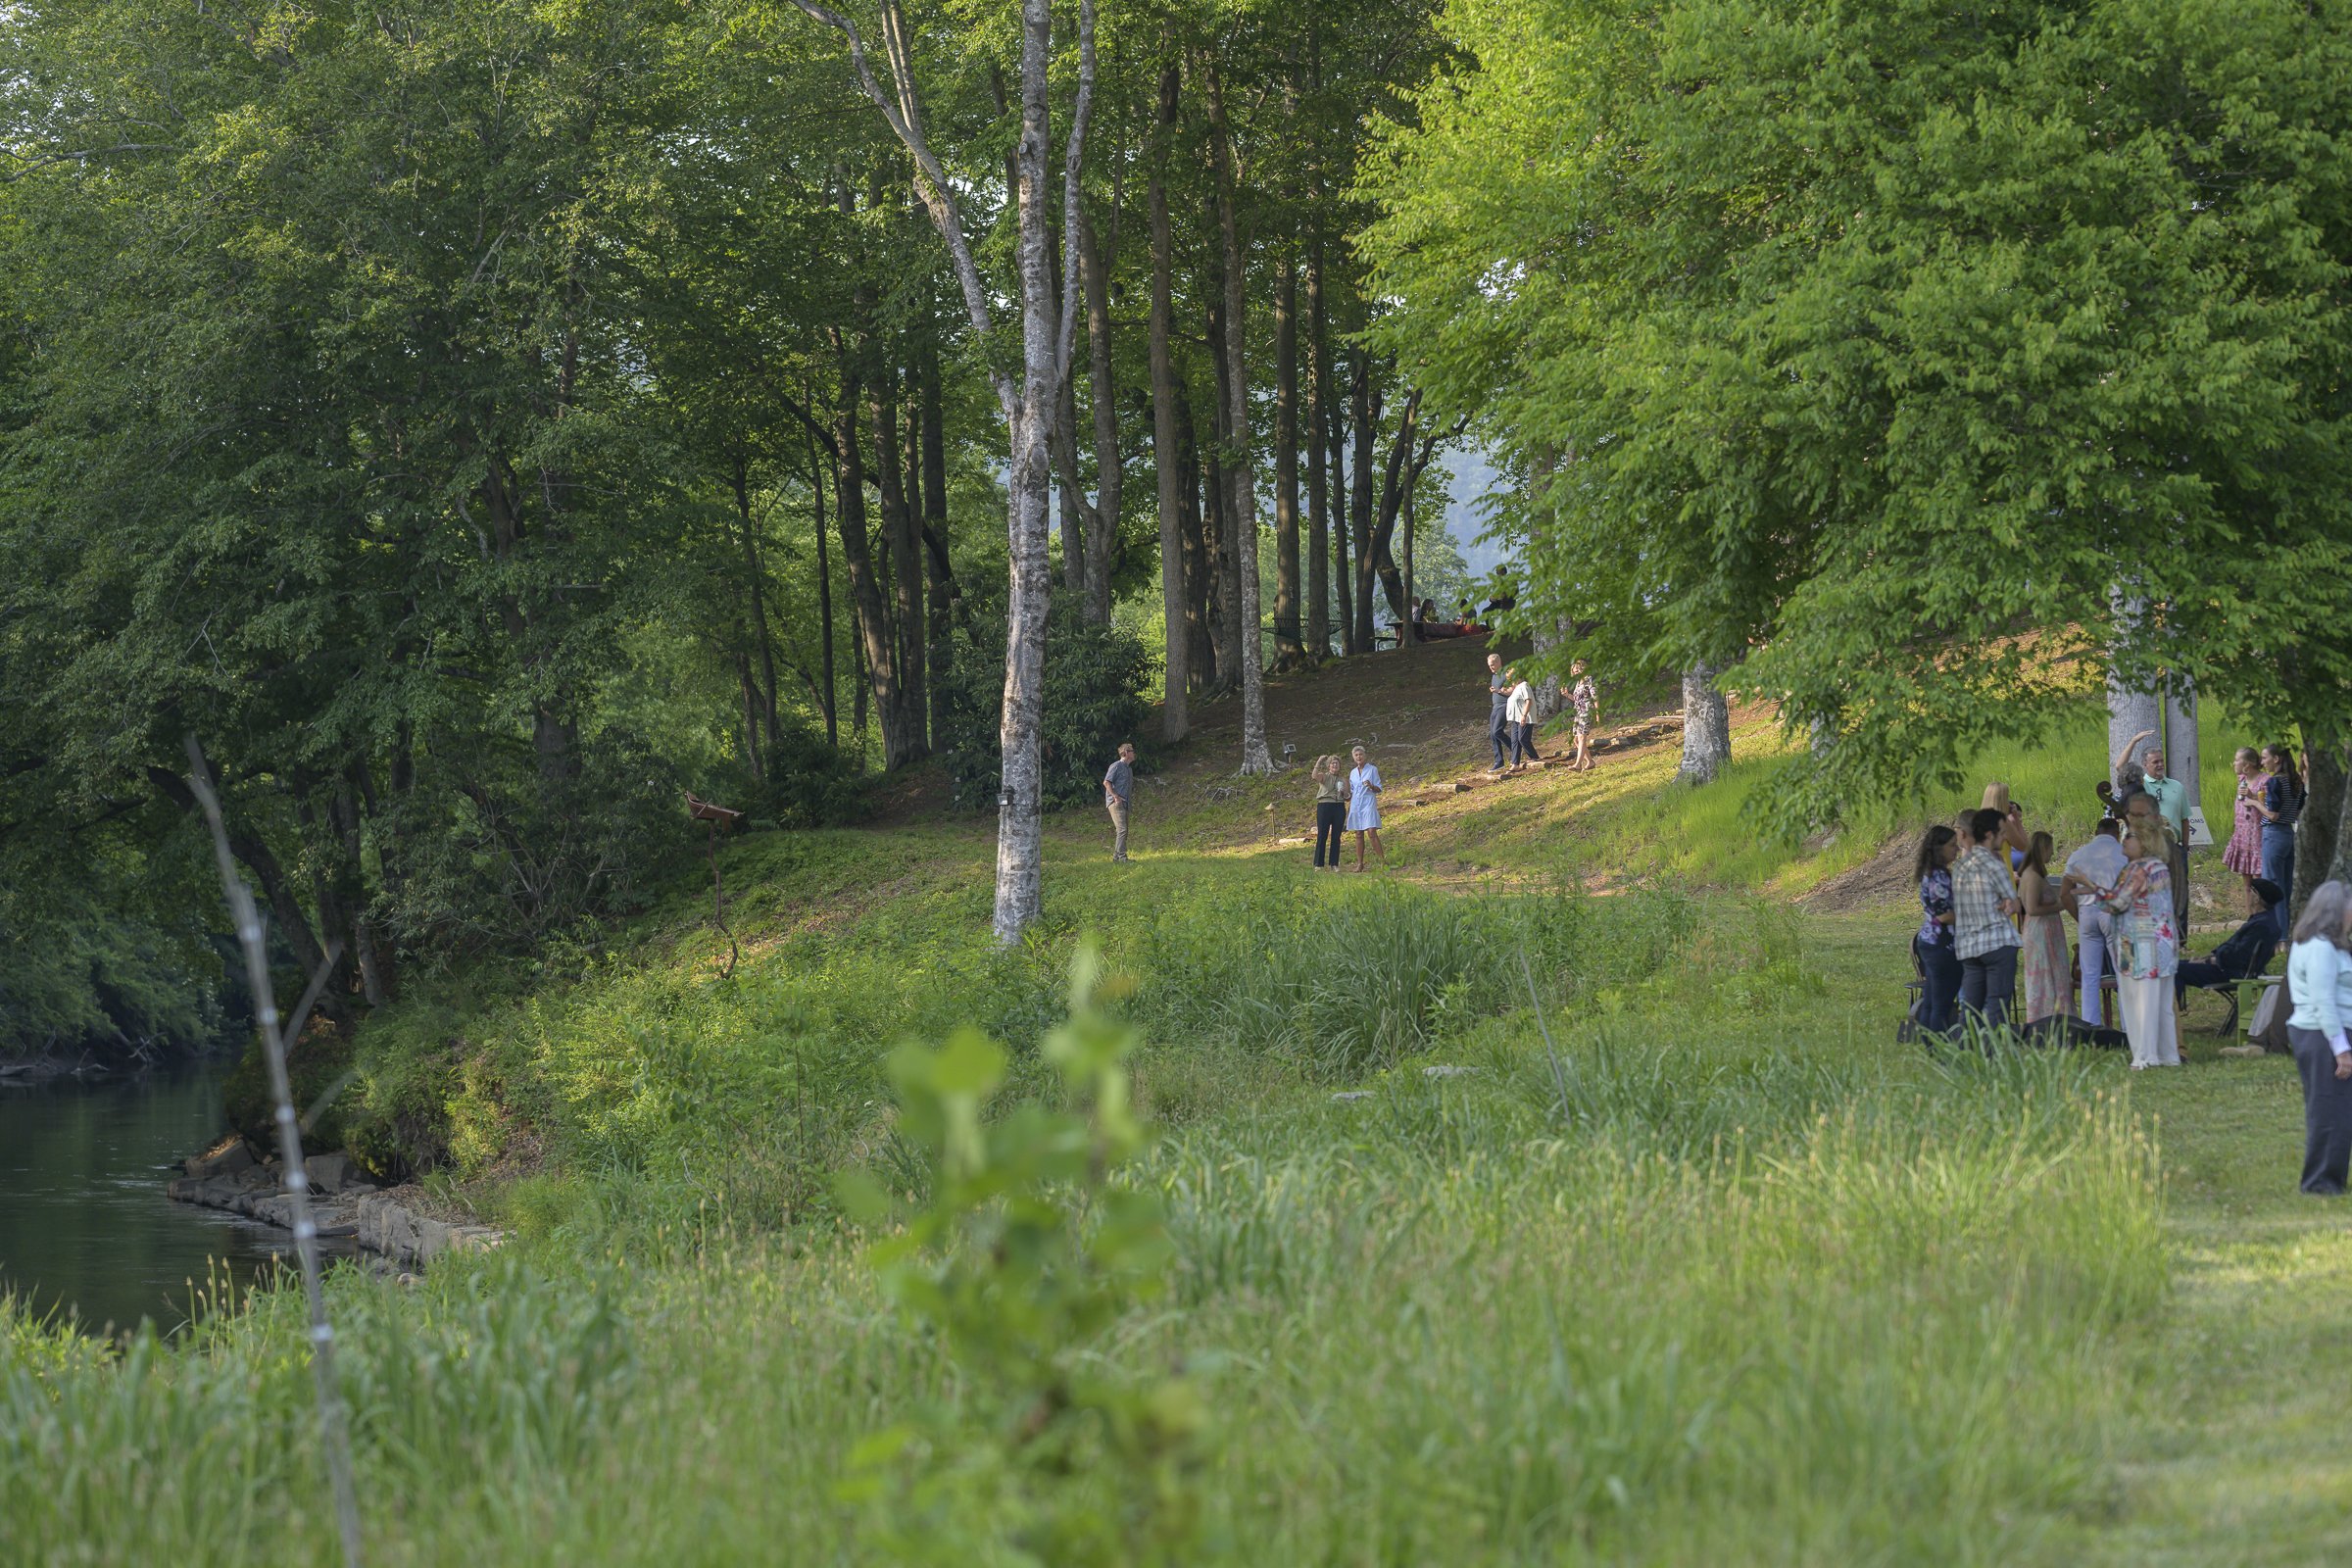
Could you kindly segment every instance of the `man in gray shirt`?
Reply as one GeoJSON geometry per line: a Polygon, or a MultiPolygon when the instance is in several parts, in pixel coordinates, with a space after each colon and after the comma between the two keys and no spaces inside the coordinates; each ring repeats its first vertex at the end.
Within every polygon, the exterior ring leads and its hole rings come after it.
{"type": "Polygon", "coordinates": [[[1106,808],[1114,827],[1114,863],[1128,862],[1127,848],[1130,805],[1133,785],[1133,764],[1137,752],[1131,743],[1121,743],[1116,757],[1102,779],[1106,808]]]}
{"type": "Polygon", "coordinates": [[[1490,654],[1487,659],[1488,686],[1491,700],[1490,736],[1494,750],[1494,774],[1500,775],[1506,767],[1506,730],[1508,696],[1514,684],[1513,677],[1505,671],[1499,654],[1490,654]]]}

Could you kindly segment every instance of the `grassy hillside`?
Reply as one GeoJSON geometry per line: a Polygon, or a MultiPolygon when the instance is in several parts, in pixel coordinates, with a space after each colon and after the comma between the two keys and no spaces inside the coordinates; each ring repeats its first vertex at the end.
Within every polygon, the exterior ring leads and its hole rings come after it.
{"type": "MultiPolygon", "coordinates": [[[[1050,826],[1047,923],[1010,954],[987,940],[988,824],[924,816],[918,789],[881,828],[740,839],[724,851],[742,957],[730,976],[693,876],[599,951],[551,956],[533,983],[480,976],[371,1025],[354,1126],[444,1158],[435,1183],[518,1233],[505,1256],[446,1263],[407,1290],[346,1271],[334,1281],[374,1552],[393,1562],[750,1561],[970,1561],[2305,1562],[2343,1550],[2352,1494],[2323,1381],[2305,1376],[2340,1332],[2352,1239],[2291,1191],[2300,1109],[2281,1062],[2220,1061],[2199,1036],[2187,1070],[2134,1081],[2101,1054],[1935,1057],[1893,1046],[1908,910],[1863,876],[1891,814],[1806,851],[1752,834],[1737,811],[1758,762],[1703,792],[1671,791],[1672,735],[1611,755],[1598,774],[1544,772],[1454,793],[1482,745],[1484,691],[1472,648],[1416,652],[1274,686],[1273,737],[1307,755],[1374,734],[1396,801],[1385,874],[1318,876],[1305,867],[1303,786],[1232,780],[1221,713],[1147,778],[1134,865],[1115,868],[1090,812],[1050,826]],[[1110,1316],[1052,1351],[1097,1405],[1047,1415],[985,1336],[942,1335],[838,1206],[830,1178],[855,1167],[918,1208],[941,1189],[885,1066],[890,1048],[976,1023],[1012,1049],[997,1109],[1061,1101],[1041,1041],[1063,1015],[1071,956],[1089,939],[1102,951],[1155,1144],[1120,1180],[1163,1204],[1170,1251],[1157,1291],[1109,1275],[1110,1316]]],[[[312,1558],[330,1552],[322,1487],[306,1442],[297,1302],[282,1294],[122,1358],[15,1320],[0,1364],[0,1510],[14,1560],[218,1560],[291,1530],[312,1558]]],[[[2034,813],[2089,799],[2099,729],[2080,749],[1990,760],[2034,813]]]]}

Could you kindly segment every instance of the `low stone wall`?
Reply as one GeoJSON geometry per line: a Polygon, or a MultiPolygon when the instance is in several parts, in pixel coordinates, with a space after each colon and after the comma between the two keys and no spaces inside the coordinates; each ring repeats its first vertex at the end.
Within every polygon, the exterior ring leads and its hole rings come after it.
{"type": "MultiPolygon", "coordinates": [[[[427,1213],[422,1193],[414,1186],[382,1190],[355,1171],[347,1154],[310,1155],[304,1162],[315,1221],[321,1239],[347,1239],[405,1267],[420,1266],[448,1250],[483,1250],[500,1244],[504,1234],[493,1228],[447,1221],[427,1213]]],[[[184,1175],[168,1183],[167,1195],[174,1200],[228,1211],[290,1230],[292,1223],[291,1205],[276,1161],[259,1157],[242,1139],[232,1139],[218,1149],[185,1161],[184,1175]]]]}

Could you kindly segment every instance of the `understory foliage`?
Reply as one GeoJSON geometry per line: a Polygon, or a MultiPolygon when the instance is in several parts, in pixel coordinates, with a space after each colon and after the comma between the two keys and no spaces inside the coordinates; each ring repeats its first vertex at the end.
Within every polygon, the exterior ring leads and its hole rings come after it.
{"type": "MultiPolygon", "coordinates": [[[[1076,605],[1064,595],[1050,606],[1040,769],[1048,808],[1101,804],[1101,779],[1122,742],[1135,741],[1148,717],[1144,695],[1150,676],[1149,653],[1135,631],[1117,624],[1090,624],[1076,605]]],[[[946,759],[958,808],[994,811],[998,801],[1003,763],[1001,725],[1004,681],[1002,605],[974,616],[968,629],[956,633],[952,676],[944,687],[942,714],[946,759]]]]}
{"type": "Polygon", "coordinates": [[[1195,1388],[1181,1377],[1139,1378],[1100,1350],[1100,1337],[1124,1314],[1158,1296],[1170,1253],[1157,1191],[1121,1174],[1148,1145],[1124,1064],[1136,1034],[1097,1009],[1098,957],[1083,945],[1072,965],[1069,1017],[1041,1046],[1070,1109],[1026,1102],[1001,1116],[989,1113],[1008,1064],[1004,1049],[971,1029],[960,1031],[941,1048],[904,1047],[890,1058],[903,1137],[919,1152],[924,1180],[913,1210],[899,1215],[884,1189],[865,1171],[840,1177],[844,1205],[869,1227],[897,1221],[870,1252],[888,1294],[914,1326],[941,1335],[967,1387],[961,1411],[873,1433],[851,1454],[848,1495],[871,1499],[899,1481],[904,1512],[884,1544],[915,1561],[967,1562],[974,1539],[1003,1544],[986,1560],[1105,1564],[1186,1562],[1198,1505],[1188,1487],[1203,1411],[1195,1388]],[[993,1441],[970,1444],[965,1430],[975,1414],[993,1441]]]}

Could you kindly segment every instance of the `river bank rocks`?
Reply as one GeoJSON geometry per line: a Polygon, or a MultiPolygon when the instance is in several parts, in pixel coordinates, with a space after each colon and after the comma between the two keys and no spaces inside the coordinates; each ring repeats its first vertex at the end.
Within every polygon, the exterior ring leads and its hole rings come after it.
{"type": "MultiPolygon", "coordinates": [[[[303,1168],[318,1235],[324,1241],[343,1241],[407,1267],[420,1266],[447,1250],[486,1250],[504,1240],[501,1231],[449,1217],[421,1189],[412,1186],[380,1189],[356,1169],[348,1155],[336,1152],[307,1156],[303,1168]]],[[[231,1212],[290,1230],[292,1201],[284,1191],[277,1161],[259,1155],[242,1138],[235,1138],[183,1163],[183,1175],[169,1182],[166,1195],[175,1200],[231,1212]]]]}

